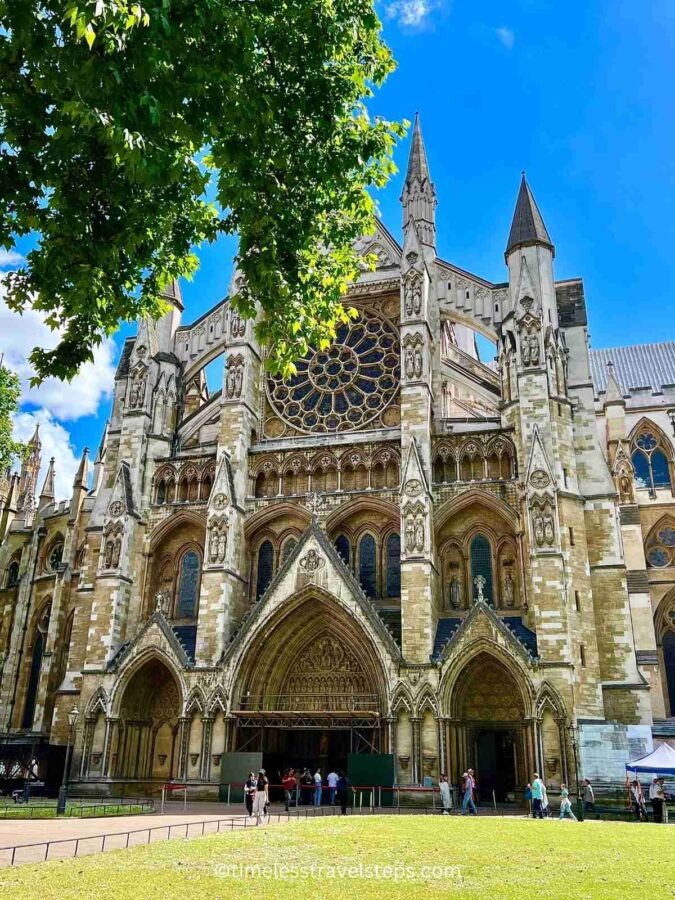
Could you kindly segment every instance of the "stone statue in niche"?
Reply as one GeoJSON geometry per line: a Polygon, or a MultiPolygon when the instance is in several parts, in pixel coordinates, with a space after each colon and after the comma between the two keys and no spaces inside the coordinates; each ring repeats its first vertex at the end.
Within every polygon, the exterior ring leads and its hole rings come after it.
{"type": "Polygon", "coordinates": [[[406,521],[406,549],[407,553],[414,553],[415,549],[415,524],[413,518],[409,517],[406,521]]]}
{"type": "Polygon", "coordinates": [[[540,362],[540,345],[538,335],[532,331],[528,331],[523,333],[521,340],[521,345],[522,361],[525,366],[537,366],[540,362]]]}
{"type": "Polygon", "coordinates": [[[405,352],[405,369],[406,377],[410,379],[414,378],[415,374],[415,354],[412,347],[408,346],[405,352]]]}
{"type": "Polygon", "coordinates": [[[540,547],[544,545],[544,525],[543,516],[540,514],[535,515],[533,520],[535,540],[536,544],[540,547]]]}
{"type": "Polygon", "coordinates": [[[475,602],[481,602],[485,603],[486,599],[484,593],[484,589],[486,584],[486,580],[484,576],[479,575],[474,578],[474,583],[476,587],[476,593],[475,602]]]}
{"type": "Polygon", "coordinates": [[[424,551],[425,537],[424,523],[422,518],[418,516],[415,526],[415,549],[420,552],[424,551]]]}
{"type": "Polygon", "coordinates": [[[129,397],[129,409],[136,409],[143,406],[145,398],[147,375],[147,368],[144,366],[140,366],[134,371],[131,382],[129,397]]]}
{"type": "Polygon", "coordinates": [[[240,338],[244,336],[246,325],[245,321],[236,309],[232,309],[231,316],[231,338],[240,338]]]}
{"type": "Polygon", "coordinates": [[[619,488],[620,502],[624,503],[633,502],[633,495],[631,479],[627,474],[622,474],[619,478],[619,488]]]}
{"type": "Polygon", "coordinates": [[[404,290],[404,301],[405,311],[407,316],[420,315],[422,304],[422,290],[419,276],[415,276],[407,280],[404,290]]]}
{"type": "Polygon", "coordinates": [[[503,601],[505,607],[511,609],[514,607],[515,599],[514,581],[510,572],[507,572],[503,584],[503,601]]]}
{"type": "Polygon", "coordinates": [[[423,372],[423,359],[421,347],[417,346],[414,352],[414,373],[415,377],[420,378],[423,372]]]}
{"type": "Polygon", "coordinates": [[[554,542],[555,536],[554,523],[553,516],[550,510],[547,510],[544,515],[544,538],[545,542],[548,546],[552,546],[554,542]]]}
{"type": "Polygon", "coordinates": [[[209,559],[212,564],[222,564],[225,560],[227,545],[227,522],[219,520],[211,524],[209,539],[209,559]]]}
{"type": "Polygon", "coordinates": [[[460,579],[457,574],[453,574],[450,580],[450,588],[449,592],[450,600],[450,604],[452,608],[457,610],[462,608],[462,591],[460,579]]]}
{"type": "Polygon", "coordinates": [[[225,390],[226,396],[230,399],[241,396],[243,381],[243,377],[244,361],[242,355],[238,354],[235,356],[230,356],[227,363],[227,371],[225,379],[225,390]]]}
{"type": "Polygon", "coordinates": [[[539,509],[533,516],[533,526],[535,541],[536,545],[541,548],[553,547],[555,542],[555,524],[553,511],[548,504],[543,509],[539,509]]]}
{"type": "Polygon", "coordinates": [[[162,612],[165,616],[169,616],[169,610],[171,598],[171,593],[167,590],[159,589],[155,595],[155,612],[162,612]]]}

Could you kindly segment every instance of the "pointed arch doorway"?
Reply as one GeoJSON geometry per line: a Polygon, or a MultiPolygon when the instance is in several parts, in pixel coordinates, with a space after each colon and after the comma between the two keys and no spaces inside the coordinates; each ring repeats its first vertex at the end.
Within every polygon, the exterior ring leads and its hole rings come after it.
{"type": "Polygon", "coordinates": [[[463,772],[472,767],[476,774],[479,801],[489,803],[521,802],[524,787],[531,776],[535,762],[535,744],[534,723],[528,713],[528,701],[519,679],[503,661],[487,652],[482,652],[468,662],[455,681],[451,697],[451,717],[449,729],[449,748],[453,781],[459,785],[463,772]]]}
{"type": "Polygon", "coordinates": [[[234,701],[235,727],[232,750],[239,752],[261,752],[264,766],[275,776],[286,768],[320,767],[324,775],[332,768],[347,768],[349,755],[386,752],[386,737],[383,719],[384,680],[377,652],[370,638],[359,624],[331,598],[314,595],[289,600],[265,630],[265,636],[253,639],[241,666],[234,701]]]}

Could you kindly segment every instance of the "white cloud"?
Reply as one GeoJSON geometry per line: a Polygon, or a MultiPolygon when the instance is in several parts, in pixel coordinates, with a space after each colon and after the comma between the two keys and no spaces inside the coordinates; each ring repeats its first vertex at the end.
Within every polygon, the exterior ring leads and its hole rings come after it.
{"type": "Polygon", "coordinates": [[[58,344],[59,334],[48,329],[39,313],[30,309],[20,316],[7,308],[3,296],[3,287],[0,282],[0,353],[4,355],[4,362],[20,376],[22,385],[22,404],[29,403],[43,408],[56,418],[63,420],[74,420],[96,412],[100,403],[111,395],[115,368],[116,347],[112,339],[105,339],[95,351],[93,361],[85,363],[78,374],[69,384],[53,378],[46,379],[39,387],[31,388],[29,383],[33,372],[27,357],[36,345],[50,350],[58,344]]]}
{"type": "Polygon", "coordinates": [[[384,4],[384,14],[387,19],[394,20],[402,27],[416,29],[424,27],[428,22],[432,13],[443,5],[443,0],[388,0],[384,4]]]}
{"type": "Polygon", "coordinates": [[[71,497],[73,481],[80,461],[74,451],[68,431],[54,419],[45,408],[32,412],[19,412],[14,419],[14,432],[16,439],[25,442],[31,438],[35,430],[36,424],[40,423],[41,459],[41,470],[39,475],[36,494],[40,493],[50,459],[55,458],[55,493],[57,501],[71,497]]]}
{"type": "Polygon", "coordinates": [[[515,42],[515,33],[511,28],[504,26],[494,28],[494,33],[505,48],[512,49],[515,42]]]}
{"type": "Polygon", "coordinates": [[[23,256],[14,250],[8,250],[0,247],[0,268],[5,269],[14,269],[20,266],[25,261],[23,256]]]}

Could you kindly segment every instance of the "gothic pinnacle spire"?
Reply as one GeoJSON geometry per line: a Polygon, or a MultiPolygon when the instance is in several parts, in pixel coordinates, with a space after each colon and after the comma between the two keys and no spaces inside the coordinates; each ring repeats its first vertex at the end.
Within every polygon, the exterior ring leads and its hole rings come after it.
{"type": "Polygon", "coordinates": [[[415,178],[419,179],[422,184],[425,180],[430,182],[430,176],[425,147],[421,131],[419,115],[416,111],[410,152],[408,162],[406,178],[406,185],[410,185],[415,178]]]}
{"type": "Polygon", "coordinates": [[[48,468],[40,495],[39,497],[38,506],[41,510],[45,506],[54,501],[55,495],[55,471],[54,466],[55,460],[53,456],[49,462],[48,468]]]}
{"type": "Polygon", "coordinates": [[[74,479],[73,488],[84,487],[86,489],[88,477],[88,461],[89,451],[88,447],[85,447],[74,479]]]}
{"type": "Polygon", "coordinates": [[[607,379],[604,403],[623,403],[625,406],[625,402],[621,388],[616,377],[615,368],[613,363],[610,360],[607,364],[607,379]]]}
{"type": "Polygon", "coordinates": [[[549,247],[554,254],[554,247],[523,170],[521,177],[521,181],[510,232],[506,250],[506,256],[519,246],[539,243],[549,247]]]}

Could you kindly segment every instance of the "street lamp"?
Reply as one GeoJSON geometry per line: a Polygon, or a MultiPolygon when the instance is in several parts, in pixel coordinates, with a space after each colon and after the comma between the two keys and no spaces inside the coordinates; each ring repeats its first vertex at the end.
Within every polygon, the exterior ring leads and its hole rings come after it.
{"type": "Polygon", "coordinates": [[[57,811],[57,815],[64,815],[66,810],[67,796],[67,787],[71,750],[71,746],[73,742],[77,722],[79,715],[78,707],[74,706],[68,715],[68,722],[69,728],[62,783],[58,794],[57,811]]]}
{"type": "Polygon", "coordinates": [[[580,789],[579,772],[578,743],[579,732],[577,724],[571,722],[568,727],[574,758],[576,784],[577,804],[577,814],[579,821],[583,821],[583,803],[580,789]]]}

